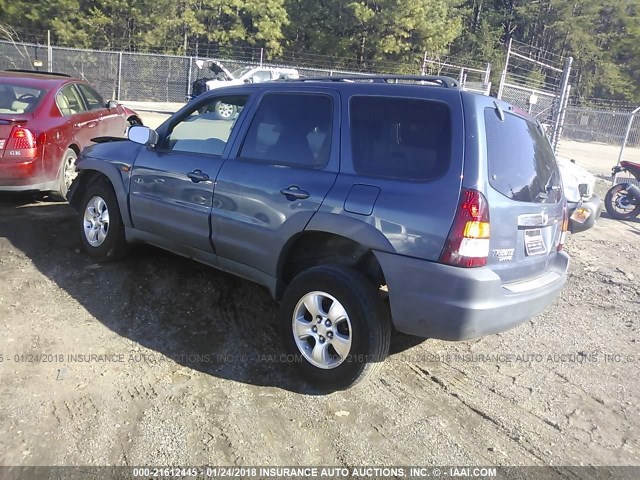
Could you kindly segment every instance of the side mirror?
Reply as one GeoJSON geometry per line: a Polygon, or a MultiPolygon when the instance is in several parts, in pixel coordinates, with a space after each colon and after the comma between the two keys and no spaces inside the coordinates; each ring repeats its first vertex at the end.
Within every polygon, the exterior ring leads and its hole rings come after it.
{"type": "Polygon", "coordinates": [[[244,83],[253,83],[254,79],[253,81],[253,78],[246,78],[244,81],[244,83]]]}
{"type": "Polygon", "coordinates": [[[117,107],[118,106],[118,102],[114,100],[108,100],[105,105],[107,109],[112,109],[117,107]]]}
{"type": "Polygon", "coordinates": [[[146,145],[156,145],[158,142],[158,135],[156,131],[148,127],[142,126],[131,126],[128,131],[128,136],[129,140],[139,144],[146,145]]]}

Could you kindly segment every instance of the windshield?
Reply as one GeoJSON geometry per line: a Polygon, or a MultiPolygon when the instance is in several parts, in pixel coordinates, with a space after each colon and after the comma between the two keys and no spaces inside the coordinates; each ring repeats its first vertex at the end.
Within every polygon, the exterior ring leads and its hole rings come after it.
{"type": "Polygon", "coordinates": [[[232,72],[232,74],[235,79],[238,79],[247,73],[252,70],[253,67],[242,67],[232,72]]]}
{"type": "Polygon", "coordinates": [[[45,90],[28,87],[20,85],[5,83],[0,83],[0,113],[15,113],[13,114],[29,113],[34,110],[44,96],[45,90]]]}

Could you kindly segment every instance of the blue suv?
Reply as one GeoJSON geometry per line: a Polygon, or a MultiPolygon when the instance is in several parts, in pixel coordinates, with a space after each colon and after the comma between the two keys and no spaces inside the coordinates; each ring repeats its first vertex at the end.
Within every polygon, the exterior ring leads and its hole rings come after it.
{"type": "Polygon", "coordinates": [[[195,98],[154,131],[146,127],[131,127],[128,140],[103,139],[83,152],[77,164],[79,174],[69,193],[70,202],[79,212],[78,228],[86,253],[103,260],[123,257],[130,244],[143,241],[264,285],[280,304],[283,341],[310,382],[340,388],[352,385],[381,364],[388,352],[392,329],[412,335],[449,340],[463,340],[504,330],[527,320],[553,302],[565,283],[569,258],[562,250],[568,223],[567,209],[555,156],[539,123],[506,103],[459,89],[455,80],[445,77],[358,76],[285,80],[222,88],[195,98]],[[220,116],[221,104],[235,114],[220,116]]]}

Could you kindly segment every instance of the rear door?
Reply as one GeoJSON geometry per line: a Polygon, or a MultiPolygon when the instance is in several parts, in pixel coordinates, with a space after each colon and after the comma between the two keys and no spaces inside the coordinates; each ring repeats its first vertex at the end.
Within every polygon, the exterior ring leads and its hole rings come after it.
{"type": "Polygon", "coordinates": [[[488,265],[506,282],[522,280],[542,275],[548,271],[553,264],[561,234],[565,204],[559,171],[552,148],[540,125],[532,119],[492,106],[482,110],[485,129],[489,189],[487,193],[490,210],[491,234],[490,254],[488,265]]]}
{"type": "Polygon", "coordinates": [[[213,241],[222,264],[225,259],[255,268],[270,275],[275,275],[277,259],[286,241],[303,230],[312,216],[318,209],[335,181],[339,166],[339,96],[335,90],[319,87],[313,90],[307,86],[303,89],[292,87],[286,91],[267,92],[262,96],[251,121],[219,173],[214,194],[212,214],[213,241]]]}
{"type": "Polygon", "coordinates": [[[94,112],[87,110],[84,100],[75,84],[67,84],[60,89],[56,96],[56,102],[62,114],[66,119],[71,138],[66,141],[77,143],[81,150],[92,144],[91,139],[101,136],[101,131],[100,116],[94,112]]]}

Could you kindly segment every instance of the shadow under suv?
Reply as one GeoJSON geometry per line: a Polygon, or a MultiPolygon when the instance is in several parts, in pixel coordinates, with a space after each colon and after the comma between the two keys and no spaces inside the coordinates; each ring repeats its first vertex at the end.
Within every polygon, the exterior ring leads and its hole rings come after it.
{"type": "Polygon", "coordinates": [[[369,76],[288,80],[224,88],[198,96],[158,128],[132,127],[127,140],[102,143],[84,150],[77,164],[80,172],[70,191],[70,202],[79,212],[78,228],[86,253],[100,259],[120,258],[132,242],[149,243],[262,284],[281,305],[281,329],[285,345],[310,381],[339,388],[355,383],[380,364],[388,352],[392,328],[411,335],[450,340],[462,340],[505,330],[532,317],[555,300],[565,282],[569,259],[562,250],[568,220],[558,167],[546,136],[537,122],[501,101],[463,91],[450,78],[369,76]],[[231,119],[220,118],[210,106],[221,103],[232,106],[237,114],[231,119]]]}

